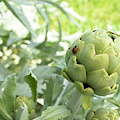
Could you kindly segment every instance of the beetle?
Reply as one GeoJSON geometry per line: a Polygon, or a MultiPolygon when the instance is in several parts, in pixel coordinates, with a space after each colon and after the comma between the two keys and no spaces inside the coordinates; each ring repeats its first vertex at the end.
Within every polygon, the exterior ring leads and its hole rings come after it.
{"type": "Polygon", "coordinates": [[[73,46],[72,52],[75,54],[76,53],[78,49],[77,44],[74,48],[73,46]]]}

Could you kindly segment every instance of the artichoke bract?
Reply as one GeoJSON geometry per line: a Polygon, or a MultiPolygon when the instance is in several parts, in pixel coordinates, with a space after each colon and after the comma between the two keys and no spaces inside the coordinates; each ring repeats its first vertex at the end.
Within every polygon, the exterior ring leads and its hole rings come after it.
{"type": "Polygon", "coordinates": [[[114,110],[107,108],[102,108],[98,109],[99,110],[89,112],[86,117],[86,120],[119,120],[119,116],[117,111],[115,110],[114,110]]]}
{"type": "Polygon", "coordinates": [[[29,120],[32,120],[35,116],[35,104],[33,100],[23,95],[20,96],[19,95],[16,99],[14,103],[14,107],[15,113],[16,114],[19,108],[20,107],[24,107],[24,103],[27,107],[28,109],[28,114],[29,120]]]}
{"type": "Polygon", "coordinates": [[[102,96],[108,95],[114,93],[117,89],[117,84],[119,80],[120,82],[120,38],[117,34],[110,31],[108,31],[104,29],[99,29],[101,30],[90,31],[85,33],[78,39],[72,44],[70,48],[68,48],[65,58],[65,60],[67,68],[63,70],[63,76],[70,81],[74,83],[75,83],[76,88],[82,93],[85,94],[96,94],[102,96]]]}

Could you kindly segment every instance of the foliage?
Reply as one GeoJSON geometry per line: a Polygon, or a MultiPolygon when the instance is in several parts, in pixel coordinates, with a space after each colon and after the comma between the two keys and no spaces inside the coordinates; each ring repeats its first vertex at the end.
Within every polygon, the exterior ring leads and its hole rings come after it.
{"type": "MultiPolygon", "coordinates": [[[[32,115],[32,119],[37,120],[62,120],[67,117],[71,115],[71,111],[65,106],[69,101],[74,91],[74,85],[63,78],[62,73],[63,68],[65,68],[65,54],[68,47],[76,38],[80,36],[81,32],[87,29],[88,24],[84,28],[80,27],[83,22],[84,24],[84,17],[82,17],[74,11],[70,12],[71,8],[69,7],[67,2],[58,0],[0,0],[0,63],[0,120],[29,120],[32,115]],[[25,96],[25,101],[20,101],[21,103],[16,110],[15,105],[19,97],[25,96]],[[31,111],[35,111],[35,114],[30,115],[31,111]],[[31,107],[32,103],[34,103],[35,107],[31,107]]],[[[118,98],[119,98],[119,88],[117,93],[110,96],[106,96],[106,98],[96,96],[92,96],[92,105],[91,110],[95,110],[101,107],[101,106],[106,107],[117,108],[119,113],[120,102],[118,98]]],[[[88,111],[85,111],[82,106],[81,106],[76,115],[75,120],[81,119],[80,120],[84,119],[88,111]]],[[[71,1],[70,4],[71,7],[71,1]]]]}
{"type": "MultiPolygon", "coordinates": [[[[71,15],[76,16],[74,17],[78,18],[77,20],[80,26],[80,28],[78,28],[71,23],[62,29],[65,31],[69,31],[71,33],[76,32],[80,30],[84,32],[84,31],[89,30],[97,29],[102,28],[106,28],[106,27],[110,29],[114,29],[115,31],[119,31],[120,27],[119,21],[120,17],[119,15],[120,7],[119,8],[120,2],[119,4],[117,0],[112,1],[106,0],[107,1],[101,0],[77,0],[74,2],[71,0],[67,0],[65,1],[69,3],[69,7],[72,8],[69,10],[71,15]],[[73,13],[76,12],[77,14],[73,13]]],[[[66,19],[63,21],[63,25],[65,25],[67,24],[67,20],[66,19]]],[[[60,16],[62,17],[63,20],[64,18],[64,16],[60,16]]],[[[59,0],[61,1],[63,0],[59,0]]],[[[67,8],[65,9],[67,10],[67,8]]]]}
{"type": "MultiPolygon", "coordinates": [[[[2,0],[0,4],[2,9],[1,14],[2,14],[0,28],[1,28],[0,37],[0,61],[1,59],[0,68],[0,92],[1,90],[0,97],[0,120],[11,120],[15,119],[18,120],[27,120],[33,118],[39,119],[42,112],[40,119],[44,119],[49,111],[50,114],[49,119],[60,119],[66,117],[71,114],[69,110],[63,105],[53,106],[55,104],[59,104],[62,96],[60,97],[62,90],[63,92],[64,80],[62,76],[61,77],[61,72],[64,66],[63,62],[64,62],[63,54],[58,54],[57,52],[61,53],[65,51],[64,47],[61,45],[62,41],[62,34],[61,21],[58,14],[57,16],[58,28],[58,33],[53,31],[52,33],[51,24],[51,17],[56,17],[56,13],[61,11],[65,15],[74,23],[77,25],[79,24],[56,2],[58,1],[54,2],[47,0],[36,1],[38,2],[30,1],[12,0],[6,1],[8,0],[2,0]],[[25,14],[26,10],[24,6],[29,9],[28,10],[29,15],[31,11],[35,11],[36,18],[32,17],[31,19],[25,14]],[[34,108],[32,106],[32,112],[30,109],[31,103],[29,99],[32,99],[36,107],[34,108]],[[23,32],[17,28],[13,27],[16,24],[22,28],[23,32]],[[50,10],[54,10],[55,14],[51,14],[50,10]],[[48,38],[49,34],[56,34],[50,37],[48,38]],[[32,113],[33,109],[35,109],[35,115],[32,113]],[[6,17],[7,14],[11,14],[11,16],[6,17]],[[8,20],[12,26],[10,26],[7,22],[8,20]],[[54,114],[52,112],[54,111],[59,111],[54,114]],[[39,27],[31,26],[34,24],[39,27]],[[41,100],[45,102],[44,106],[41,100]],[[56,39],[52,42],[51,39],[56,39]],[[15,72],[17,74],[11,74],[15,72]],[[5,23],[4,19],[7,21],[5,23]],[[45,111],[43,110],[48,109],[45,111]]],[[[66,41],[67,45],[70,43],[66,41]]]]}

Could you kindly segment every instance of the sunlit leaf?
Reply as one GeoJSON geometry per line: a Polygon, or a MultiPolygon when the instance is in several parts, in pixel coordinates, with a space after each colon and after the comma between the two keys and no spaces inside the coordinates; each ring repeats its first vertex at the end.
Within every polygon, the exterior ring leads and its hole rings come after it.
{"type": "Polygon", "coordinates": [[[69,15],[70,14],[66,12],[61,6],[54,2],[47,0],[37,0],[36,4],[44,4],[44,5],[48,4],[52,5],[57,8],[65,14],[73,23],[79,27],[79,26],[78,22],[74,21],[76,20],[74,19],[69,15]]]}
{"type": "Polygon", "coordinates": [[[60,19],[61,18],[57,17],[58,19],[59,32],[59,36],[58,41],[54,47],[53,48],[53,52],[56,53],[57,52],[59,48],[59,44],[62,39],[62,31],[60,19]]]}
{"type": "Polygon", "coordinates": [[[40,8],[36,5],[35,6],[38,12],[47,23],[51,22],[50,21],[48,13],[46,7],[44,5],[45,11],[45,12],[40,8]]]}
{"type": "Polygon", "coordinates": [[[66,117],[72,114],[71,113],[66,107],[67,106],[51,106],[53,107],[48,107],[47,110],[43,111],[41,117],[39,117],[33,120],[56,120],[60,119],[61,120],[66,117]]]}
{"type": "Polygon", "coordinates": [[[59,31],[59,39],[58,43],[61,41],[62,37],[62,28],[60,20],[60,17],[58,17],[58,21],[59,31]]]}
{"type": "Polygon", "coordinates": [[[14,14],[14,17],[15,15],[17,19],[18,17],[18,19],[28,30],[35,38],[36,36],[36,35],[31,26],[29,22],[24,14],[23,10],[19,7],[21,6],[18,7],[14,5],[10,4],[9,3],[8,1],[4,0],[2,0],[10,11],[14,14]]]}
{"type": "Polygon", "coordinates": [[[8,0],[19,4],[29,5],[33,5],[30,1],[26,0],[8,0]]]}
{"type": "Polygon", "coordinates": [[[46,6],[44,6],[45,12],[40,8],[36,5],[35,6],[38,12],[46,22],[46,26],[45,37],[43,44],[43,46],[45,46],[47,41],[47,35],[49,30],[50,22],[49,14],[47,10],[46,6]]]}
{"type": "Polygon", "coordinates": [[[14,101],[16,98],[16,76],[12,74],[12,75],[7,76],[6,80],[4,84],[4,89],[2,93],[2,100],[7,112],[10,113],[12,112],[14,108],[13,107],[14,101]]]}
{"type": "Polygon", "coordinates": [[[36,102],[37,96],[37,81],[35,77],[34,78],[31,72],[30,74],[25,76],[24,79],[27,84],[28,84],[31,89],[32,93],[32,98],[34,101],[35,102],[36,102]]]}

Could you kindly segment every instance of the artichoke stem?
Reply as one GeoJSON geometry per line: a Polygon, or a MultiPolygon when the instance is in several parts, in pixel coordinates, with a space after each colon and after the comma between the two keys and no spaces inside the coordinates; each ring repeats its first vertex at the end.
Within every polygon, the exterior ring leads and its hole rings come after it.
{"type": "Polygon", "coordinates": [[[72,115],[67,117],[63,120],[73,120],[81,104],[81,94],[76,88],[75,92],[71,98],[71,100],[69,102],[67,106],[68,110],[70,110],[72,114],[70,114],[72,115]]]}

